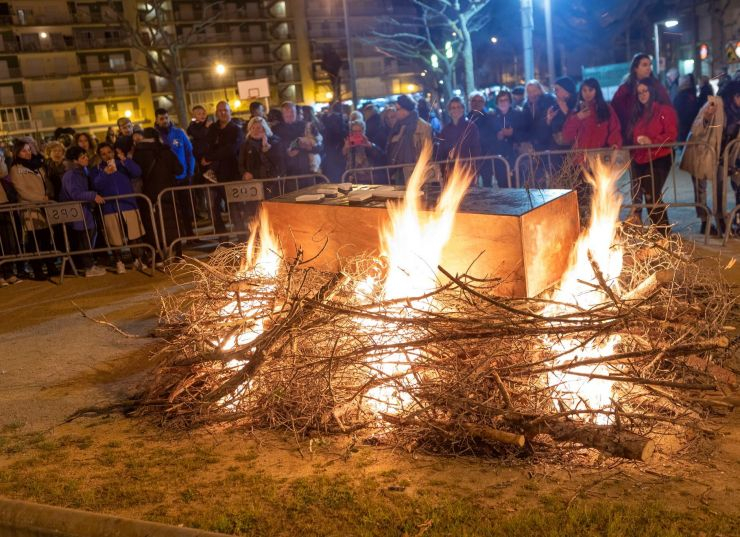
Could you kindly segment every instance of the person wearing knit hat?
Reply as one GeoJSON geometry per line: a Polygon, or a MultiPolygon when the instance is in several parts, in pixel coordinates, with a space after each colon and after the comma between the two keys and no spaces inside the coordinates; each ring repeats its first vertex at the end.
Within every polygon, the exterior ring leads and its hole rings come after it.
{"type": "Polygon", "coordinates": [[[397,100],[397,105],[401,108],[405,110],[410,112],[416,110],[416,104],[413,99],[412,99],[406,95],[401,95],[397,100]]]}
{"type": "Polygon", "coordinates": [[[409,176],[425,145],[432,142],[432,130],[431,125],[419,117],[416,107],[416,103],[409,97],[402,94],[397,100],[397,120],[388,138],[386,152],[389,164],[393,165],[404,164],[410,164],[410,166],[405,166],[397,169],[394,179],[397,184],[404,184],[409,176]]]}
{"type": "Polygon", "coordinates": [[[578,100],[578,94],[575,82],[569,77],[562,77],[557,79],[554,85],[554,91],[557,106],[551,107],[547,112],[546,120],[552,131],[553,137],[557,145],[562,146],[569,146],[562,138],[562,130],[568,115],[576,107],[578,100]]]}
{"type": "Polygon", "coordinates": [[[578,94],[575,82],[569,77],[567,76],[559,78],[555,81],[555,85],[560,87],[564,90],[570,95],[575,97],[578,94]]]}

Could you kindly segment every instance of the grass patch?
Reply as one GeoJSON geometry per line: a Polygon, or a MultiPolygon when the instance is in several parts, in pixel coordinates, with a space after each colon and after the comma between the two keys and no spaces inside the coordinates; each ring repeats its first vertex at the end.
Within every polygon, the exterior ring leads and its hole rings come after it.
{"type": "MultiPolygon", "coordinates": [[[[10,433],[0,436],[7,464],[0,464],[0,495],[59,506],[111,513],[247,536],[416,536],[481,536],[534,535],[546,537],[583,536],[664,537],[732,535],[740,524],[739,516],[713,515],[707,511],[676,511],[659,502],[645,502],[639,494],[622,503],[577,498],[568,510],[563,499],[571,494],[548,486],[545,482],[508,480],[477,487],[455,485],[455,474],[447,472],[447,479],[439,479],[433,465],[423,473],[398,466],[373,473],[365,470],[364,460],[337,463],[333,473],[320,464],[321,459],[292,461],[309,474],[298,477],[290,467],[281,475],[269,465],[270,449],[257,450],[249,445],[221,446],[192,439],[164,439],[155,435],[140,441],[120,441],[86,435],[56,435],[10,433]]],[[[463,484],[466,469],[462,467],[459,479],[463,484]]]]}

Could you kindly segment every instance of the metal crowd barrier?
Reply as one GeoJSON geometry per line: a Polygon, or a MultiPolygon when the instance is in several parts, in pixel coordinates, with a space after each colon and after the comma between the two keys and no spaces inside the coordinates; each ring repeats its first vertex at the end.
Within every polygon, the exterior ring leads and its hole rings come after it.
{"type": "Polygon", "coordinates": [[[216,239],[226,236],[249,237],[248,221],[256,210],[256,206],[246,205],[251,202],[256,202],[319,183],[331,183],[325,175],[319,173],[254,180],[177,186],[166,188],[159,193],[156,205],[163,256],[170,256],[177,245],[182,242],[195,240],[216,239]],[[199,195],[204,196],[208,214],[206,218],[199,220],[198,203],[196,199],[199,195]],[[226,221],[222,218],[221,201],[225,206],[226,221]]]}
{"type": "MultiPolygon", "coordinates": [[[[629,182],[629,199],[634,200],[633,184],[630,165],[632,150],[656,149],[671,148],[671,167],[670,174],[672,189],[666,189],[664,184],[664,193],[670,190],[675,201],[649,204],[641,203],[629,203],[621,205],[623,209],[639,210],[666,209],[673,207],[692,207],[705,212],[708,221],[712,214],[718,222],[720,215],[711,211],[707,203],[678,201],[678,188],[676,178],[676,150],[690,146],[701,146],[708,151],[714,152],[714,148],[704,142],[675,142],[668,144],[659,144],[624,146],[616,150],[611,148],[581,149],[570,149],[523,153],[516,159],[514,172],[517,187],[532,188],[553,188],[558,186],[555,182],[556,174],[571,167],[570,173],[575,175],[579,173],[577,166],[583,157],[601,156],[625,168],[625,174],[629,182]],[[523,180],[522,175],[528,168],[528,173],[523,180]],[[575,161],[568,161],[567,158],[575,158],[575,161]],[[523,163],[528,160],[528,166],[523,163]]],[[[710,230],[708,225],[704,232],[706,244],[709,240],[710,230]]],[[[650,165],[650,176],[655,176],[651,160],[650,165]]],[[[712,183],[713,192],[717,187],[716,183],[712,183]]]]}
{"type": "Polygon", "coordinates": [[[148,276],[153,276],[158,242],[152,204],[145,195],[132,193],[104,198],[106,203],[115,205],[106,227],[104,204],[74,201],[6,204],[0,205],[0,224],[6,232],[0,232],[0,265],[16,262],[31,262],[62,258],[59,283],[63,283],[68,264],[75,274],[79,274],[73,258],[79,256],[142,248],[150,252],[151,271],[148,276]],[[88,238],[86,248],[78,248],[71,243],[68,225],[82,222],[82,229],[88,238]],[[142,243],[131,243],[129,237],[129,225],[152,232],[145,243],[145,235],[141,235],[142,243]],[[129,214],[129,222],[124,218],[123,211],[132,210],[121,206],[122,200],[135,200],[135,214],[129,214]],[[92,225],[87,222],[83,205],[90,210],[92,225]],[[96,237],[99,232],[102,239],[98,244],[96,237]]]}
{"type": "MultiPolygon", "coordinates": [[[[736,204],[729,214],[726,213],[727,203],[727,197],[731,189],[731,178],[729,172],[731,167],[729,162],[731,153],[739,152],[740,157],[740,139],[736,138],[728,143],[723,152],[722,159],[721,180],[723,184],[722,195],[720,200],[722,217],[726,227],[723,239],[723,246],[726,245],[732,232],[733,222],[740,209],[740,205],[736,204]]],[[[733,162],[733,169],[738,162],[733,162]]]]}
{"type": "MultiPolygon", "coordinates": [[[[356,168],[347,169],[342,175],[341,182],[346,182],[366,184],[376,184],[380,182],[384,184],[403,184],[397,182],[403,179],[403,183],[415,166],[412,164],[397,164],[374,167],[356,168]]],[[[497,166],[504,166],[506,179],[510,189],[512,185],[512,175],[510,165],[506,158],[500,155],[487,155],[477,157],[463,158],[455,160],[435,161],[431,162],[427,172],[429,176],[426,180],[441,182],[445,175],[447,170],[451,170],[455,163],[467,164],[476,168],[480,176],[482,167],[488,163],[491,167],[489,171],[493,181],[495,181],[494,172],[497,166]]]]}

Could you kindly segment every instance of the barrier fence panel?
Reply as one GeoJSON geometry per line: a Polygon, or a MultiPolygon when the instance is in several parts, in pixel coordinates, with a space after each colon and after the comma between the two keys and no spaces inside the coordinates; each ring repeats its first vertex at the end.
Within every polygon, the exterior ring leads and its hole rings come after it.
{"type": "MultiPolygon", "coordinates": [[[[676,142],[669,144],[660,144],[627,146],[617,149],[605,148],[576,150],[570,149],[554,151],[533,152],[522,154],[516,159],[514,172],[517,186],[527,188],[574,188],[580,181],[582,163],[586,157],[600,156],[625,169],[620,181],[620,189],[629,203],[623,204],[622,209],[629,209],[637,215],[645,209],[654,216],[669,208],[688,207],[695,208],[697,218],[710,222],[712,214],[719,221],[720,215],[711,211],[706,200],[706,185],[692,180],[696,200],[690,202],[681,201],[677,176],[678,160],[683,153],[677,158],[677,150],[684,149],[688,146],[698,146],[707,151],[714,153],[714,148],[703,142],[676,142]],[[633,151],[638,150],[670,148],[670,167],[668,171],[671,186],[662,185],[659,192],[655,196],[655,201],[651,201],[652,193],[643,200],[643,191],[648,187],[652,190],[656,175],[655,162],[659,159],[654,159],[639,167],[632,161],[633,151]],[[643,176],[635,176],[643,167],[647,167],[643,176]]],[[[703,231],[707,243],[711,232],[708,223],[703,231]]],[[[712,184],[713,193],[717,192],[717,184],[715,180],[712,184]]],[[[659,179],[663,172],[656,174],[659,179]]]]}
{"type": "Polygon", "coordinates": [[[740,207],[738,191],[740,191],[740,138],[736,138],[728,143],[723,152],[722,159],[722,168],[720,180],[723,187],[720,195],[723,221],[726,225],[723,238],[723,245],[726,245],[733,230],[733,225],[738,216],[740,207]],[[735,190],[735,205],[727,214],[728,198],[731,189],[735,190]]]}
{"type": "Polygon", "coordinates": [[[134,258],[151,265],[150,277],[153,273],[158,241],[151,202],[142,193],[107,197],[104,204],[77,201],[9,204],[0,205],[0,266],[16,262],[30,262],[37,278],[42,275],[44,263],[49,277],[59,274],[62,283],[68,264],[77,276],[78,262],[90,266],[93,254],[113,253],[115,260],[121,260],[122,251],[130,250],[134,258]],[[144,231],[149,226],[155,231],[146,238],[144,231]],[[57,271],[55,261],[61,258],[61,270],[57,271]],[[141,255],[142,250],[150,252],[148,259],[141,255]]]}
{"type": "Polygon", "coordinates": [[[183,242],[193,240],[218,239],[230,236],[249,237],[248,222],[256,214],[258,202],[312,185],[331,182],[323,174],[308,174],[303,175],[244,181],[177,186],[164,189],[157,198],[156,207],[163,256],[169,256],[181,247],[183,242]],[[206,215],[202,215],[198,209],[198,197],[205,201],[206,215]]]}
{"type": "MultiPolygon", "coordinates": [[[[485,184],[486,180],[490,181],[499,181],[501,187],[503,183],[510,188],[512,184],[512,177],[510,165],[506,158],[500,155],[488,155],[484,156],[431,162],[425,173],[427,173],[426,182],[432,181],[441,182],[453,167],[455,163],[467,164],[476,168],[477,174],[482,180],[485,186],[493,186],[485,184]]],[[[414,168],[414,164],[399,164],[393,165],[347,169],[342,176],[341,181],[362,184],[394,184],[401,185],[405,184],[414,168]]]]}
{"type": "MultiPolygon", "coordinates": [[[[62,233],[55,233],[48,223],[46,210],[53,202],[5,204],[0,205],[0,277],[11,276],[8,267],[11,263],[31,262],[35,277],[41,278],[45,264],[49,277],[58,275],[54,261],[58,258],[62,257],[62,268],[70,261],[69,254],[69,243],[64,225],[58,228],[62,233]]],[[[68,207],[69,211],[77,208],[68,207]]]]}

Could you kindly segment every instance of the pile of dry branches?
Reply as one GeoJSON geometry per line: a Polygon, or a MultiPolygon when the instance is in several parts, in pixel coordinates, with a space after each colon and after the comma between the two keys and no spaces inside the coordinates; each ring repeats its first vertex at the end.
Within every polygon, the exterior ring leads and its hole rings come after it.
{"type": "Polygon", "coordinates": [[[250,274],[238,276],[245,248],[220,248],[207,264],[194,262],[186,266],[196,283],[188,292],[165,299],[161,323],[170,335],[166,359],[142,395],[136,413],[161,416],[168,425],[186,427],[221,424],[293,430],[298,436],[352,432],[408,447],[443,452],[500,454],[575,443],[616,456],[644,460],[653,452],[655,438],[711,429],[707,418],[732,408],[738,401],[735,376],[728,363],[738,343],[726,325],[735,305],[735,295],[725,282],[715,261],[692,259],[677,238],[668,239],[640,228],[622,228],[620,240],[625,253],[619,296],[599,277],[599,292],[607,298],[597,306],[557,315],[544,315],[549,298],[513,299],[496,297],[497,281],[482,281],[440,270],[437,288],[425,296],[387,302],[374,290],[358,294],[357,287],[370,274],[382,280],[383,264],[373,259],[356,259],[337,275],[302,268],[300,259],[286,260],[278,278],[267,279],[250,274]],[[613,382],[608,404],[592,409],[587,400],[564,396],[556,381],[562,378],[613,382]],[[616,335],[620,340],[606,356],[580,357],[577,350],[616,335]],[[559,359],[553,346],[564,339],[576,352],[559,359]]]}

